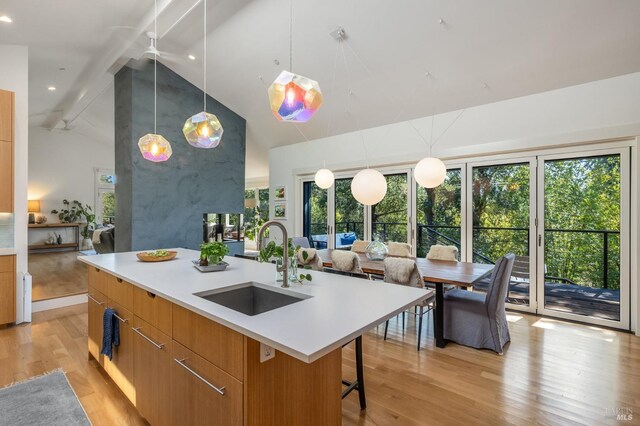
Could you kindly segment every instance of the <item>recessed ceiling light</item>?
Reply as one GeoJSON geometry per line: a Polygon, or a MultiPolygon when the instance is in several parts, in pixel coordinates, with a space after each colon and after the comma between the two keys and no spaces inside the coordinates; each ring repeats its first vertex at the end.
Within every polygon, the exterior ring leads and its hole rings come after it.
{"type": "Polygon", "coordinates": [[[188,58],[191,60],[195,60],[196,58],[194,55],[190,54],[189,53],[188,58]]]}
{"type": "Polygon", "coordinates": [[[11,23],[13,22],[11,18],[5,15],[1,15],[3,16],[0,16],[0,21],[3,22],[7,23],[11,23]]]}
{"type": "Polygon", "coordinates": [[[54,86],[49,86],[48,89],[50,91],[55,91],[56,89],[56,87],[54,86]]]}

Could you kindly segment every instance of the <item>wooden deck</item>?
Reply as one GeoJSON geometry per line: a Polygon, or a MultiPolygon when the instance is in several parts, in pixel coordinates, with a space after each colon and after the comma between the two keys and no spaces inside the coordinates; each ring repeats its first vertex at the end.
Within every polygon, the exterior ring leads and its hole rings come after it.
{"type": "MultiPolygon", "coordinates": [[[[552,310],[603,319],[619,321],[620,317],[620,292],[616,290],[595,288],[577,285],[545,282],[545,307],[552,310]]],[[[509,303],[524,305],[529,304],[529,283],[525,281],[511,282],[507,299],[509,303]]],[[[474,291],[486,291],[487,282],[479,282],[474,287],[474,291]]]]}

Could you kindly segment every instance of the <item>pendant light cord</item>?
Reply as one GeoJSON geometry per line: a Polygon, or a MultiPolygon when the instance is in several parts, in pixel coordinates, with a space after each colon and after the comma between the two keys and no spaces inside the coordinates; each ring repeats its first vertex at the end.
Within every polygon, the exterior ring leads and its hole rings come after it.
{"type": "Polygon", "coordinates": [[[360,136],[363,149],[364,156],[365,162],[367,169],[371,167],[369,161],[365,142],[363,132],[360,125],[359,119],[355,115],[350,113],[349,106],[349,100],[352,93],[352,89],[349,69],[343,44],[340,43],[344,65],[345,67],[347,81],[348,91],[345,112],[354,118],[358,132],[360,136]]]}
{"type": "Polygon", "coordinates": [[[204,0],[203,3],[204,11],[203,16],[204,14],[203,35],[204,33],[203,42],[203,111],[206,112],[207,98],[207,93],[206,89],[207,83],[207,0],[204,0]]]}
{"type": "Polygon", "coordinates": [[[154,0],[154,31],[156,39],[155,40],[154,63],[154,134],[157,134],[157,51],[158,47],[157,24],[157,0],[154,0]]]}
{"type": "Polygon", "coordinates": [[[289,70],[292,74],[293,73],[292,60],[292,52],[293,44],[292,40],[293,24],[293,0],[290,0],[290,9],[289,7],[290,17],[289,28],[290,32],[289,37],[289,70]]]}

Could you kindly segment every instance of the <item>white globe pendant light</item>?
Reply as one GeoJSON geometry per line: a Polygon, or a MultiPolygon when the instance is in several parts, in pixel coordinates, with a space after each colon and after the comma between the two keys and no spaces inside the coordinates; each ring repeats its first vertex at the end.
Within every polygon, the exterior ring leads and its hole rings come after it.
{"type": "Polygon", "coordinates": [[[417,163],[415,169],[413,169],[413,173],[419,185],[428,188],[434,188],[442,183],[447,176],[447,167],[439,158],[431,157],[425,157],[417,163]]]}
{"type": "Polygon", "coordinates": [[[332,171],[326,168],[322,168],[317,171],[314,179],[317,186],[322,189],[327,189],[331,187],[334,183],[334,175],[332,171]]]}
{"type": "Polygon", "coordinates": [[[387,183],[385,177],[378,171],[374,169],[364,169],[357,173],[352,180],[351,185],[351,190],[354,197],[359,203],[366,205],[373,205],[378,203],[385,197],[387,190],[387,183]]]}
{"type": "Polygon", "coordinates": [[[440,159],[433,157],[425,157],[417,163],[414,169],[414,175],[417,183],[421,186],[427,188],[435,188],[444,182],[447,172],[445,164],[440,159]]]}

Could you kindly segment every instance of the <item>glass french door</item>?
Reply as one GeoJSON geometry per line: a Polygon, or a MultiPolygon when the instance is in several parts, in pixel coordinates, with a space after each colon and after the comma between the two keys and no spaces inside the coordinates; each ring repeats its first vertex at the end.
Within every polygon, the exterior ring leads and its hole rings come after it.
{"type": "Polygon", "coordinates": [[[464,169],[460,167],[453,167],[447,170],[447,174],[444,183],[435,188],[425,188],[416,184],[416,238],[416,253],[418,257],[425,257],[433,244],[452,246],[458,247],[458,260],[462,260],[464,253],[464,246],[462,225],[463,221],[463,204],[462,189],[464,178],[464,169]]]}
{"type": "MultiPolygon", "coordinates": [[[[501,257],[509,253],[515,254],[516,258],[507,296],[507,303],[510,308],[533,312],[536,307],[536,261],[535,238],[536,164],[535,157],[497,162],[480,162],[467,164],[467,230],[467,248],[466,259],[471,262],[493,264],[501,257]]],[[[474,291],[486,292],[489,285],[489,276],[474,285],[474,291]]]]}
{"type": "Polygon", "coordinates": [[[585,322],[628,329],[629,325],[629,189],[629,149],[623,149],[587,152],[580,155],[551,155],[538,158],[538,214],[541,226],[538,230],[538,250],[540,261],[538,265],[538,301],[540,313],[585,322]]]}
{"type": "Polygon", "coordinates": [[[320,249],[328,248],[329,231],[328,220],[328,190],[320,188],[312,181],[307,182],[303,182],[303,236],[308,239],[313,248],[320,249]]]}
{"type": "Polygon", "coordinates": [[[377,204],[370,207],[371,226],[370,233],[371,239],[378,239],[384,242],[408,242],[411,240],[410,231],[411,231],[409,214],[410,206],[409,202],[410,198],[409,188],[410,176],[408,172],[384,175],[387,182],[387,192],[383,200],[377,204]]]}

